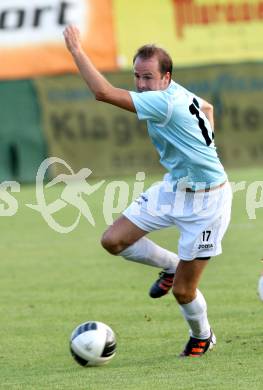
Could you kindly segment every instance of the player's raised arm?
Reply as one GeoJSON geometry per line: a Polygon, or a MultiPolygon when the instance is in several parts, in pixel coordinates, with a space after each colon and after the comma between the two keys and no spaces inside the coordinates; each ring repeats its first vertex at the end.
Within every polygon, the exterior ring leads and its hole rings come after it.
{"type": "Polygon", "coordinates": [[[80,73],[97,100],[106,102],[127,110],[129,111],[136,112],[133,102],[130,95],[128,91],[123,89],[117,88],[108,82],[103,76],[95,67],[92,63],[87,55],[82,48],[79,30],[74,26],[70,25],[65,28],[64,35],[66,46],[73,58],[75,63],[78,68],[80,73]]]}
{"type": "Polygon", "coordinates": [[[213,132],[214,130],[214,121],[213,106],[209,103],[203,99],[202,100],[201,111],[205,114],[211,125],[213,132]]]}

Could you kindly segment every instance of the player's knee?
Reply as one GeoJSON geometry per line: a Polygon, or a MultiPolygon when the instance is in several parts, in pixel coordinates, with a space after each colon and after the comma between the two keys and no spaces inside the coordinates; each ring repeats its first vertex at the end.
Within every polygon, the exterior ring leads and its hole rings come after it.
{"type": "Polygon", "coordinates": [[[101,243],[102,247],[110,253],[114,255],[116,255],[122,251],[123,249],[123,248],[119,240],[112,234],[108,231],[107,231],[102,235],[101,239],[101,243]]]}
{"type": "Polygon", "coordinates": [[[187,289],[186,287],[178,285],[175,283],[172,290],[173,294],[175,298],[179,304],[186,304],[191,302],[195,297],[195,290],[187,289]]]}

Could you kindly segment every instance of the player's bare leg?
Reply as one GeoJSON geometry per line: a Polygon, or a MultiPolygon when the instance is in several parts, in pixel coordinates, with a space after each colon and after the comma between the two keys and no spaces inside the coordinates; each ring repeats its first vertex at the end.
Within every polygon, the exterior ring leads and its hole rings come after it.
{"type": "Polygon", "coordinates": [[[173,286],[173,293],[176,299],[179,304],[185,304],[189,303],[195,299],[196,295],[197,288],[202,274],[204,270],[208,263],[208,260],[200,260],[196,259],[191,261],[185,261],[181,260],[178,265],[176,270],[175,277],[175,282],[173,286]]]}
{"type": "Polygon", "coordinates": [[[133,244],[138,240],[147,234],[147,232],[141,229],[130,221],[129,219],[124,216],[120,216],[104,233],[102,237],[101,242],[102,246],[110,253],[114,255],[117,255],[129,246],[133,244]]]}
{"type": "Polygon", "coordinates": [[[173,286],[173,293],[180,306],[183,315],[189,325],[191,335],[190,339],[181,355],[182,356],[202,356],[210,347],[210,350],[216,341],[207,318],[207,307],[205,299],[202,294],[197,288],[202,274],[209,260],[200,260],[196,259],[191,261],[180,261],[175,274],[175,278],[173,286]]]}
{"type": "Polygon", "coordinates": [[[101,242],[102,246],[110,253],[114,255],[119,255],[129,260],[156,267],[163,269],[158,280],[153,285],[150,290],[150,296],[154,298],[160,297],[168,293],[172,285],[174,275],[179,259],[177,255],[159,246],[144,236],[148,233],[148,232],[141,229],[124,216],[121,216],[106,230],[102,237],[101,242]]]}

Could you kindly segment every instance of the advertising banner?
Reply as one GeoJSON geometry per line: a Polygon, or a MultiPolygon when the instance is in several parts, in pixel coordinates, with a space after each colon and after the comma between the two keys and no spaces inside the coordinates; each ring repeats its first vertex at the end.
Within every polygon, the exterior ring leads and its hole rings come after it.
{"type": "Polygon", "coordinates": [[[0,0],[0,79],[8,79],[28,78],[36,76],[77,71],[71,57],[65,48],[63,36],[63,31],[66,25],[75,24],[80,28],[84,49],[88,51],[91,59],[100,70],[114,70],[116,66],[116,51],[113,31],[112,0],[69,0],[65,1],[59,0],[0,0]]]}
{"type": "MultiPolygon", "coordinates": [[[[139,171],[151,172],[156,171],[162,171],[157,154],[147,134],[146,123],[139,122],[135,114],[117,108],[108,104],[96,101],[87,88],[83,81],[77,76],[73,75],[67,77],[41,78],[34,81],[37,88],[42,112],[44,133],[48,144],[48,155],[64,159],[72,168],[76,172],[84,167],[91,169],[94,176],[116,176],[126,174],[135,174],[139,171]]],[[[128,89],[132,89],[132,78],[126,73],[106,75],[114,85],[128,89]]],[[[64,166],[56,165],[53,174],[57,175],[64,166]]]]}
{"type": "Polygon", "coordinates": [[[263,166],[263,111],[261,102],[263,90],[263,64],[252,63],[250,64],[241,64],[214,66],[196,67],[192,72],[187,69],[178,70],[175,75],[176,79],[189,89],[212,103],[214,107],[215,125],[215,142],[220,156],[223,162],[229,167],[234,167],[263,166]]]}
{"type": "Polygon", "coordinates": [[[65,48],[62,32],[67,24],[76,24],[80,29],[84,48],[96,66],[102,71],[131,68],[133,55],[137,48],[146,43],[155,43],[168,49],[177,67],[200,65],[263,60],[262,38],[263,34],[263,0],[153,0],[73,0],[0,0],[0,79],[9,79],[30,78],[38,76],[77,72],[73,60],[65,48]]]}
{"type": "Polygon", "coordinates": [[[20,182],[34,182],[38,168],[46,154],[46,147],[39,117],[39,106],[36,97],[36,92],[31,80],[19,80],[15,82],[11,81],[4,81],[0,82],[0,115],[1,119],[0,130],[0,181],[18,180],[20,182]]]}
{"type": "Polygon", "coordinates": [[[119,63],[122,68],[131,67],[133,54],[139,46],[148,43],[154,43],[167,49],[171,55],[176,66],[188,66],[210,64],[229,63],[254,60],[263,60],[263,47],[262,43],[263,29],[263,0],[156,0],[152,3],[152,0],[135,0],[131,1],[115,0],[115,21],[117,33],[119,63]]]}
{"type": "MultiPolygon", "coordinates": [[[[49,155],[62,158],[76,171],[84,167],[90,168],[96,176],[113,176],[127,174],[134,174],[139,171],[152,172],[164,171],[159,163],[159,158],[147,134],[145,122],[138,121],[137,116],[133,114],[104,103],[95,101],[83,82],[78,76],[37,79],[36,84],[42,111],[44,133],[48,143],[49,155]]],[[[206,99],[214,105],[215,119],[215,139],[219,154],[226,167],[236,167],[263,164],[263,113],[261,99],[263,88],[263,64],[241,64],[239,65],[211,66],[177,70],[175,80],[200,96],[206,99]]],[[[130,72],[121,72],[117,74],[108,74],[107,77],[114,85],[128,89],[134,89],[130,72]]],[[[55,174],[61,173],[57,170],[55,174]]]]}

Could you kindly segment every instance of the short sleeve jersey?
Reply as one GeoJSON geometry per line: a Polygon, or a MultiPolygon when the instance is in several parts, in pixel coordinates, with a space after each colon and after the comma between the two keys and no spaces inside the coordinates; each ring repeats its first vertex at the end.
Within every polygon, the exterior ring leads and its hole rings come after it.
{"type": "Polygon", "coordinates": [[[218,157],[214,141],[214,134],[210,124],[204,113],[200,109],[203,100],[172,80],[167,89],[158,91],[136,92],[130,92],[137,114],[139,120],[146,120],[149,134],[154,145],[160,156],[160,163],[169,171],[171,180],[175,182],[181,181],[185,183],[185,186],[194,190],[208,188],[218,185],[224,182],[227,178],[225,171],[218,157]]]}

